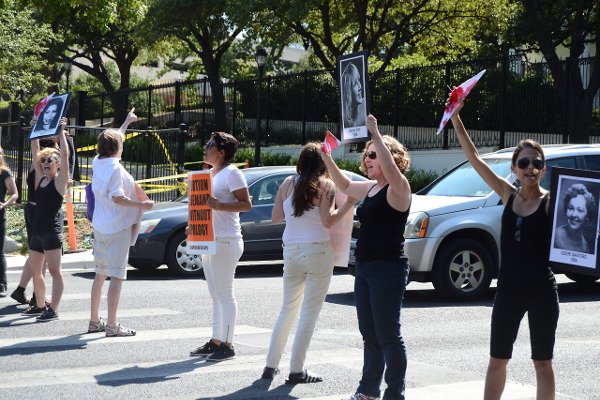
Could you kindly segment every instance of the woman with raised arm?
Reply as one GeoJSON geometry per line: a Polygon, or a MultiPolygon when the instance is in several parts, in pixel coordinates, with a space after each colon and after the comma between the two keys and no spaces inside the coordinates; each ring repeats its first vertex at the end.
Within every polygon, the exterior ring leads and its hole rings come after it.
{"type": "Polygon", "coordinates": [[[95,204],[93,215],[95,276],[91,292],[91,309],[88,333],[105,332],[105,337],[119,337],[134,336],[136,331],[117,323],[117,314],[123,282],[127,277],[127,264],[130,246],[135,243],[134,225],[139,222],[142,211],[151,209],[155,203],[145,196],[132,177],[120,163],[125,130],[129,124],[137,119],[134,107],[128,114],[124,123],[119,130],[107,129],[98,136],[97,156],[93,160],[92,190],[94,194],[95,204]],[[110,276],[110,283],[107,296],[108,309],[106,322],[100,318],[99,309],[104,282],[110,276]]]}
{"type": "Polygon", "coordinates": [[[405,399],[405,380],[407,364],[407,355],[405,343],[401,334],[400,314],[409,272],[408,258],[404,252],[404,231],[411,205],[411,191],[409,183],[404,174],[409,168],[410,161],[405,147],[392,137],[380,134],[375,117],[369,114],[366,124],[372,139],[367,142],[360,169],[369,177],[370,181],[351,181],[336,165],[329,153],[323,154],[323,159],[338,189],[362,202],[355,212],[361,225],[355,251],[356,261],[356,274],[354,288],[358,324],[364,343],[364,360],[362,378],[352,400],[369,400],[379,398],[381,382],[385,372],[386,389],[383,396],[385,400],[405,399]]]}
{"type": "Polygon", "coordinates": [[[278,366],[293,323],[300,310],[300,315],[291,354],[289,377],[285,384],[313,383],[321,382],[323,378],[304,368],[305,359],[318,317],[326,296],[334,269],[334,252],[328,229],[342,218],[348,211],[352,210],[356,200],[350,197],[339,209],[335,209],[335,186],[330,179],[325,165],[321,158],[319,143],[307,143],[301,152],[297,164],[297,174],[286,178],[278,190],[272,214],[273,224],[285,220],[286,224],[282,239],[284,244],[283,295],[283,304],[272,334],[266,365],[262,375],[262,379],[272,379],[279,371],[278,366]]]}
{"type": "Polygon", "coordinates": [[[66,131],[67,119],[63,117],[60,121],[61,128],[59,134],[60,151],[54,148],[46,148],[40,151],[39,139],[35,139],[31,142],[33,161],[35,168],[37,180],[35,184],[36,198],[36,205],[31,238],[29,245],[29,267],[32,274],[37,304],[32,306],[26,311],[26,315],[33,315],[40,314],[36,320],[44,322],[58,319],[58,309],[64,289],[64,281],[61,268],[61,263],[63,240],[63,218],[62,205],[69,181],[69,152],[66,140],[66,131]],[[46,283],[43,271],[44,261],[46,261],[52,278],[52,287],[51,308],[45,305],[46,283]]]}
{"type": "Polygon", "coordinates": [[[521,320],[528,313],[532,352],[531,356],[535,367],[537,383],[537,399],[555,399],[555,381],[552,363],[555,334],[559,313],[559,305],[556,280],[549,266],[549,249],[551,220],[548,215],[549,193],[539,185],[546,170],[544,151],[538,143],[530,139],[522,140],[513,151],[511,170],[517,177],[521,185],[515,186],[503,177],[497,175],[480,157],[459,116],[463,104],[461,99],[460,104],[452,118],[457,137],[469,162],[484,180],[500,197],[504,205],[501,224],[501,263],[492,314],[491,328],[490,357],[486,376],[484,400],[500,399],[505,386],[507,366],[511,356],[521,320]]]}

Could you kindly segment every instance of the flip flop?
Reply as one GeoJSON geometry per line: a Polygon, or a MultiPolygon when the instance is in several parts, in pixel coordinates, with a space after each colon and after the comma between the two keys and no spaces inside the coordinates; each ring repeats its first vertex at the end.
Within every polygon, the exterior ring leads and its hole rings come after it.
{"type": "Polygon", "coordinates": [[[305,368],[302,372],[298,373],[290,373],[288,378],[285,382],[285,384],[295,384],[312,383],[316,383],[324,381],[321,376],[317,375],[306,369],[305,368]]]}

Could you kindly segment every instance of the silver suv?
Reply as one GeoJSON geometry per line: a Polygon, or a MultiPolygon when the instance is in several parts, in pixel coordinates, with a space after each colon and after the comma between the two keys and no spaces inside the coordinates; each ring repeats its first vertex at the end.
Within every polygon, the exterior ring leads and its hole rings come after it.
{"type": "MultiPolygon", "coordinates": [[[[485,295],[493,278],[497,277],[499,267],[500,231],[500,219],[503,208],[500,198],[480,177],[468,162],[463,162],[414,195],[410,215],[405,229],[406,249],[410,264],[410,281],[432,282],[437,292],[444,297],[453,300],[471,300],[485,295]]],[[[548,169],[542,183],[543,188],[550,189],[552,167],[559,167],[594,170],[600,170],[600,145],[545,145],[544,149],[548,169]]],[[[484,161],[498,174],[513,181],[517,178],[511,174],[510,167],[513,148],[508,148],[483,156],[484,161]]],[[[577,281],[590,281],[598,278],[574,274],[566,274],[570,278],[577,281]]]]}

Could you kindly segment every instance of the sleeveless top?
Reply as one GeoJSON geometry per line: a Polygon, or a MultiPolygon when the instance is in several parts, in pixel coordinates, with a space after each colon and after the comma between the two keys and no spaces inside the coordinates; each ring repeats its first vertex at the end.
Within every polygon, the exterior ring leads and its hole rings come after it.
{"type": "Polygon", "coordinates": [[[395,209],[389,204],[386,197],[389,184],[372,197],[367,196],[357,209],[356,214],[360,222],[360,226],[355,253],[357,261],[385,261],[403,265],[409,261],[404,251],[404,233],[405,227],[410,210],[410,206],[406,211],[402,212],[395,209]]]}
{"type": "Polygon", "coordinates": [[[299,217],[294,217],[294,208],[292,203],[293,189],[291,194],[283,203],[283,207],[286,224],[282,238],[284,244],[322,242],[330,240],[330,235],[328,230],[322,225],[320,214],[320,207],[314,206],[299,217]]]}
{"type": "Polygon", "coordinates": [[[63,201],[63,196],[56,190],[54,178],[52,179],[46,187],[42,187],[40,183],[35,191],[35,195],[37,200],[37,205],[35,211],[35,217],[33,223],[33,234],[57,233],[61,235],[63,226],[63,214],[61,209],[63,201]]]}
{"type": "MultiPolygon", "coordinates": [[[[7,169],[2,169],[0,172],[0,199],[4,200],[8,191],[8,189],[5,183],[6,179],[12,176],[11,172],[7,169]]],[[[2,208],[0,211],[0,220],[5,220],[6,218],[6,208],[2,208]]]]}
{"type": "Polygon", "coordinates": [[[36,202],[35,191],[35,180],[36,176],[35,169],[31,170],[30,170],[26,178],[26,183],[28,188],[27,195],[27,202],[36,202]]]}
{"type": "Polygon", "coordinates": [[[529,216],[519,217],[513,210],[513,205],[518,189],[511,194],[502,214],[501,239],[501,266],[498,279],[497,288],[498,292],[518,294],[527,293],[537,293],[557,289],[557,284],[554,275],[549,266],[549,251],[551,228],[551,220],[545,211],[549,195],[544,196],[537,210],[529,216]],[[521,218],[520,227],[516,226],[521,218]]]}

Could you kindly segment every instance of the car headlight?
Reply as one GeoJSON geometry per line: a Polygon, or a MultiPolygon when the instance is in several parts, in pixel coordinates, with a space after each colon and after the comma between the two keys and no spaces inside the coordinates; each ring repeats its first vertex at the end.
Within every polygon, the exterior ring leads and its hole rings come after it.
{"type": "Polygon", "coordinates": [[[154,219],[142,220],[140,223],[140,229],[139,233],[142,234],[147,234],[151,232],[158,224],[161,220],[160,218],[156,218],[158,219],[154,219]]]}
{"type": "Polygon", "coordinates": [[[429,215],[424,212],[417,212],[409,214],[405,228],[404,236],[408,239],[417,238],[422,238],[426,236],[428,225],[429,219],[429,215]]]}

